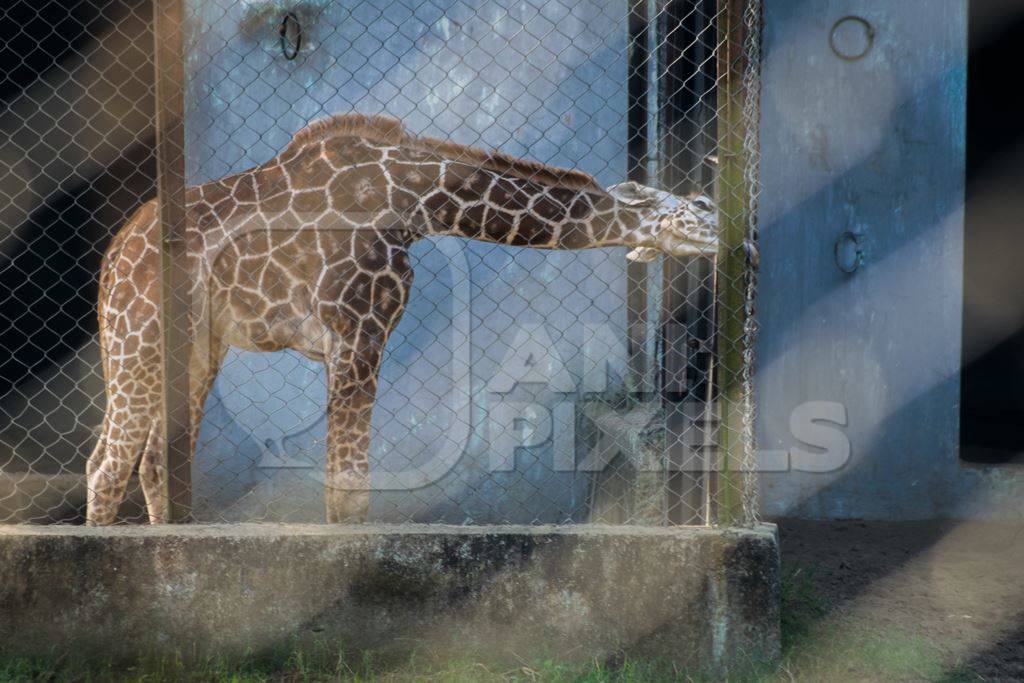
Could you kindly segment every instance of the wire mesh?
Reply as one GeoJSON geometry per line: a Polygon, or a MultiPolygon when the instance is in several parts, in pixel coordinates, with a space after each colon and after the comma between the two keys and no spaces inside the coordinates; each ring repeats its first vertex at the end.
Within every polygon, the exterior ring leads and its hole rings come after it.
{"type": "Polygon", "coordinates": [[[566,0],[508,3],[486,0],[323,2],[312,0],[82,0],[63,17],[56,6],[18,1],[3,11],[5,59],[14,64],[0,90],[3,308],[0,320],[0,523],[81,522],[98,522],[147,520],[162,521],[324,521],[381,521],[508,523],[747,524],[757,520],[752,398],[761,6],[757,0],[566,0]],[[657,254],[654,233],[637,234],[684,207],[690,229],[703,223],[700,194],[716,199],[710,210],[722,232],[717,256],[657,254]],[[343,136],[317,126],[297,145],[295,132],[323,117],[352,113],[395,117],[405,137],[379,121],[343,136]],[[397,160],[404,175],[381,182],[360,170],[397,160]],[[614,193],[616,223],[597,221],[614,193]]]}

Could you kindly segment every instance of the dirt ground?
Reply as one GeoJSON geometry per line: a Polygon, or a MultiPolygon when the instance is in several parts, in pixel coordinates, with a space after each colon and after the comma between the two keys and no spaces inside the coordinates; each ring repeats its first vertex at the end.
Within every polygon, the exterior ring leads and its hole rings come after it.
{"type": "MultiPolygon", "coordinates": [[[[802,603],[804,609],[815,613],[814,626],[805,629],[812,640],[816,631],[829,633],[832,643],[857,633],[875,633],[892,642],[907,638],[934,652],[944,673],[938,679],[1014,681],[1024,677],[1024,525],[940,521],[918,522],[818,522],[778,519],[783,566],[790,587],[788,599],[802,603]]],[[[922,671],[920,679],[936,679],[934,670],[922,671]]],[[[853,670],[850,679],[870,678],[853,670]]]]}

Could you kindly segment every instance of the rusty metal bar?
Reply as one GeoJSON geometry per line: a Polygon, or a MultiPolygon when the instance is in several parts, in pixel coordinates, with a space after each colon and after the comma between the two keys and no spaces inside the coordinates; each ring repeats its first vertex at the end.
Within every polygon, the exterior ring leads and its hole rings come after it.
{"type": "Polygon", "coordinates": [[[154,0],[155,79],[156,83],[156,138],[161,260],[161,317],[162,329],[164,458],[167,474],[167,500],[166,521],[183,522],[190,520],[192,503],[191,451],[191,420],[189,412],[189,364],[191,345],[189,328],[190,284],[185,255],[186,212],[185,207],[184,94],[185,76],[183,26],[183,0],[154,0]]]}

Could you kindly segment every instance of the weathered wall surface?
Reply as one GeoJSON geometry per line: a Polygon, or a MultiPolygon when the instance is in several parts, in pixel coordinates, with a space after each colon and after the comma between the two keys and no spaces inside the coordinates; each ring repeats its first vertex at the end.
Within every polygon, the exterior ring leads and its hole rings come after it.
{"type": "Polygon", "coordinates": [[[758,307],[762,328],[758,351],[758,433],[764,466],[781,470],[763,475],[763,504],[766,514],[830,518],[858,517],[888,519],[970,516],[998,517],[1023,515],[1020,475],[962,465],[958,456],[961,345],[967,19],[965,0],[912,0],[896,3],[880,0],[766,0],[763,68],[762,269],[758,307]],[[846,231],[856,235],[864,252],[863,263],[851,274],[836,266],[835,242],[846,231]],[[857,20],[833,29],[840,19],[853,15],[866,21],[873,33],[866,43],[857,20]],[[812,416],[825,421],[812,427],[812,416]]]}
{"type": "Polygon", "coordinates": [[[470,657],[476,649],[493,659],[550,655],[567,658],[599,658],[616,653],[662,657],[693,668],[719,668],[777,657],[779,645],[779,564],[774,526],[749,530],[645,529],[622,527],[473,527],[407,526],[355,527],[247,525],[136,528],[0,527],[0,642],[14,652],[50,653],[54,647],[109,657],[175,653],[203,656],[292,647],[296,641],[322,641],[395,653],[416,650],[470,657]]]}

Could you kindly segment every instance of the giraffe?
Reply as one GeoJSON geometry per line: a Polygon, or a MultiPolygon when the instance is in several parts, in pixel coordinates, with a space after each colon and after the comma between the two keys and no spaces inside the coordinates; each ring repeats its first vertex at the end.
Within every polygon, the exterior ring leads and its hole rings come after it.
{"type": "MultiPolygon", "coordinates": [[[[365,521],[369,500],[368,452],[371,416],[382,352],[403,311],[414,275],[406,252],[413,241],[429,235],[451,235],[509,245],[547,249],[575,249],[623,245],[631,248],[628,258],[647,262],[663,252],[675,255],[713,254],[717,247],[715,205],[706,197],[683,198],[627,181],[604,190],[590,175],[408,133],[397,119],[351,113],[320,119],[296,133],[282,152],[259,167],[186,189],[186,267],[191,277],[189,406],[194,450],[204,403],[229,346],[268,352],[288,348],[327,365],[328,429],[325,488],[327,522],[365,521]]],[[[87,465],[87,522],[93,525],[113,522],[136,462],[151,524],[167,521],[166,469],[162,460],[162,408],[159,226],[156,200],[143,204],[114,237],[103,259],[98,307],[103,370],[108,400],[99,439],[87,465]]]]}

